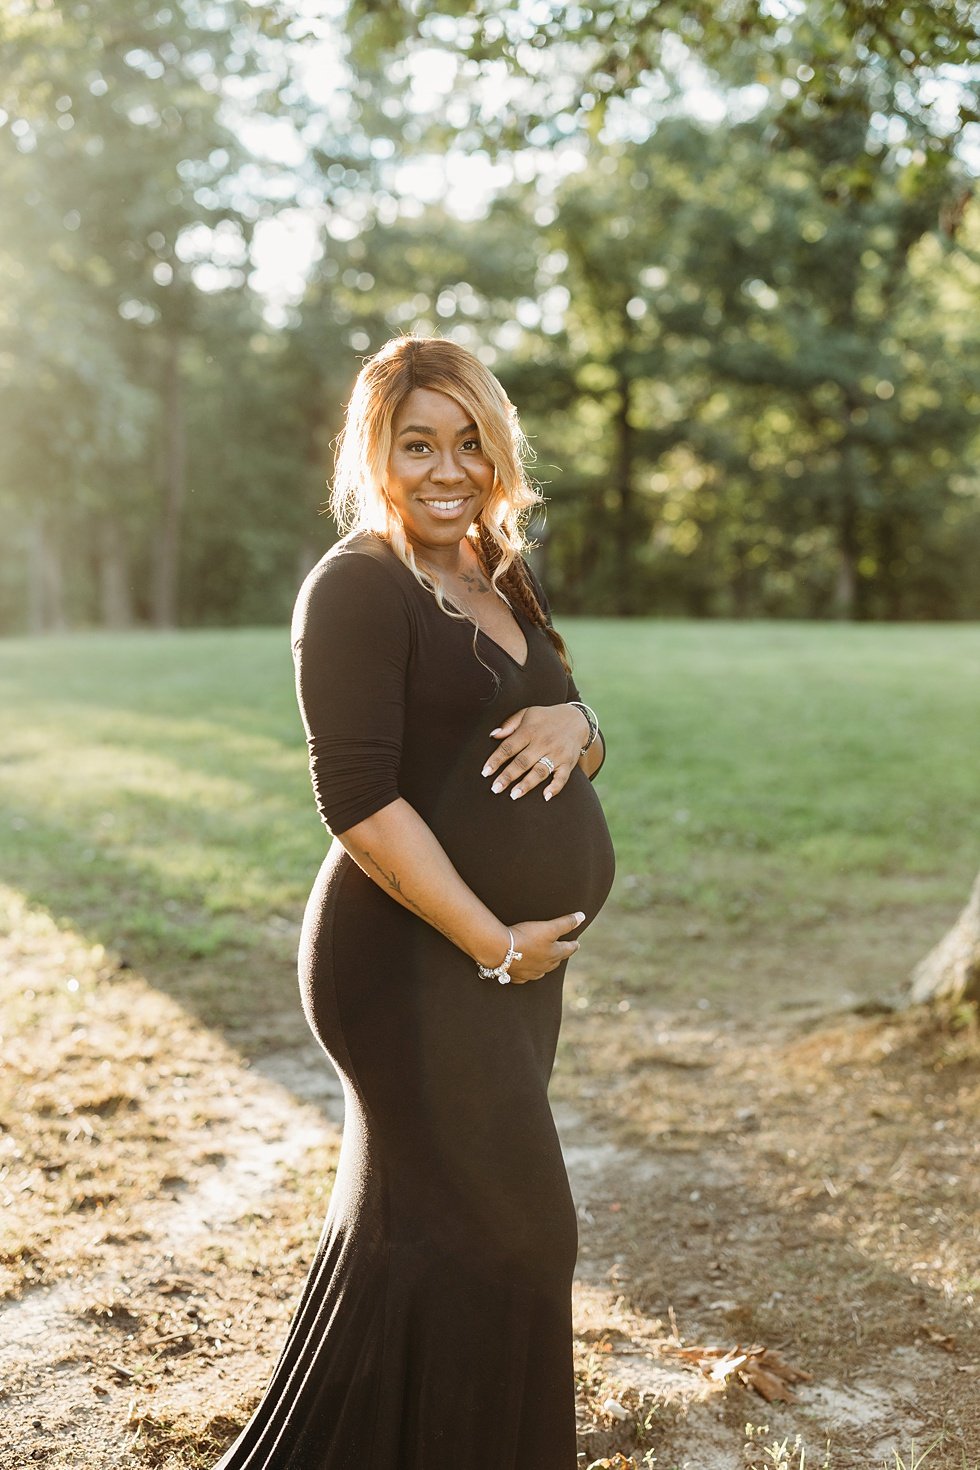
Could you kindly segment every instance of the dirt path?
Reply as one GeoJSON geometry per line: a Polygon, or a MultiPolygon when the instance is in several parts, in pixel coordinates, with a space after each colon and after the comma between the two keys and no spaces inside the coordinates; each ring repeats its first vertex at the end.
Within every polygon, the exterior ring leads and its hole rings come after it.
{"type": "MultiPolygon", "coordinates": [[[[556,1111],[580,1217],[581,1251],[575,1302],[582,1463],[730,1470],[776,1463],[763,1446],[786,1440],[785,1466],[800,1464],[797,1435],[815,1467],[830,1440],[832,1470],[884,1466],[936,1442],[928,1464],[970,1470],[980,1461],[980,1342],[969,1314],[972,1292],[946,1285],[976,1277],[975,1148],[967,1123],[978,1093],[975,1037],[955,1044],[903,1022],[845,1018],[752,1038],[731,1021],[677,1018],[648,1009],[575,1009],[574,996],[555,1085],[556,1111]],[[769,1404],[731,1370],[708,1376],[716,1354],[740,1346],[772,1349],[813,1378],[793,1385],[794,1401],[769,1404]]],[[[3,1305],[0,1338],[5,1428],[0,1467],[207,1466],[255,1399],[281,1340],[324,1214],[341,1121],[339,1088],[313,1043],[267,1055],[251,1066],[138,976],[116,970],[110,957],[38,922],[5,942],[0,967],[18,997],[3,1098],[4,1262],[12,1295],[3,1305]]]]}

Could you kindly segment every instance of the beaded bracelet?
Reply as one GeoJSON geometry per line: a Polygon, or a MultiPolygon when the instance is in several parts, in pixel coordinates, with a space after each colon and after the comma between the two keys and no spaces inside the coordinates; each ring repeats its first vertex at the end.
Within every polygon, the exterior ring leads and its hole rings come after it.
{"type": "Polygon", "coordinates": [[[584,755],[591,747],[599,734],[599,726],[597,717],[592,709],[581,701],[569,701],[571,706],[580,710],[586,718],[589,726],[589,737],[585,745],[581,748],[580,755],[584,755]]]}
{"type": "Polygon", "coordinates": [[[509,969],[512,963],[523,958],[522,952],[516,950],[514,937],[512,932],[508,927],[509,945],[507,954],[501,964],[496,967],[488,967],[478,964],[478,972],[481,978],[488,979],[496,978],[501,985],[511,983],[509,969]]]}

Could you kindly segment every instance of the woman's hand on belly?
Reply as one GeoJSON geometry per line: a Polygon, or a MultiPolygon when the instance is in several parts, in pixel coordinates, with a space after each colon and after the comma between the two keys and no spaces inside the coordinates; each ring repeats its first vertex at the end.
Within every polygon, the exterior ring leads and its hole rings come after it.
{"type": "Polygon", "coordinates": [[[492,778],[492,792],[502,794],[509,786],[511,799],[517,799],[540,784],[547,782],[544,799],[549,800],[563,789],[580,758],[583,745],[589,736],[589,723],[580,710],[570,703],[550,706],[532,706],[519,710],[490,734],[502,742],[488,759],[482,771],[483,777],[492,778]]]}
{"type": "Polygon", "coordinates": [[[518,984],[537,979],[556,968],[580,947],[577,940],[563,938],[586,921],[582,911],[545,921],[523,921],[509,930],[462,879],[435,835],[409,803],[400,798],[336,837],[359,868],[393,899],[445,935],[479,964],[491,968],[503,962],[511,931],[523,959],[513,962],[509,973],[518,984]]]}
{"type": "Polygon", "coordinates": [[[579,941],[563,938],[584,923],[585,914],[578,913],[548,921],[526,921],[512,926],[515,947],[522,957],[511,964],[509,972],[512,981],[521,984],[538,979],[555,969],[579,949],[579,941]]]}

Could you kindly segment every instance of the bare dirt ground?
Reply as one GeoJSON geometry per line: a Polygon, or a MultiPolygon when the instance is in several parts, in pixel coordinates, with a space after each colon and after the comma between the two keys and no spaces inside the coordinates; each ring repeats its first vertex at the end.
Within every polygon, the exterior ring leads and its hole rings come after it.
{"type": "MultiPolygon", "coordinates": [[[[919,1013],[860,1015],[820,994],[788,1020],[775,1004],[739,1010],[604,989],[586,963],[569,979],[567,1020],[553,1094],[580,1218],[581,1247],[575,1306],[581,1464],[697,1470],[744,1470],[750,1466],[911,1467],[927,1449],[929,1469],[975,1470],[980,1463],[980,1336],[974,1310],[980,1279],[977,1185],[980,1051],[974,1018],[949,1027],[919,1013]]],[[[248,1060],[142,975],[39,915],[21,911],[0,950],[6,1016],[0,1098],[2,1467],[209,1467],[254,1404],[282,1339],[324,1216],[341,1123],[340,1088],[313,1043],[300,1038],[248,1060]]]]}

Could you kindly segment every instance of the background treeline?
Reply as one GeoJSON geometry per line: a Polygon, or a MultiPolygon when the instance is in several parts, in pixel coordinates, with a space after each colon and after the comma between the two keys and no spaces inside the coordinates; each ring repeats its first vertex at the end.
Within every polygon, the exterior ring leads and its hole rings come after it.
{"type": "Polygon", "coordinates": [[[568,612],[958,619],[980,615],[980,210],[971,202],[969,165],[977,150],[977,13],[975,7],[815,0],[797,4],[522,6],[349,5],[342,35],[300,4],[131,0],[0,2],[0,629],[282,621],[300,577],[335,534],[322,516],[332,443],[359,360],[398,330],[440,331],[480,351],[507,385],[531,437],[550,510],[537,535],[555,603],[568,612]],[[302,291],[284,307],[256,289],[252,246],[262,222],[297,210],[316,222],[319,246],[302,291]],[[466,190],[468,166],[495,181],[481,210],[466,190]],[[417,181],[446,180],[437,202],[417,181]]]}

